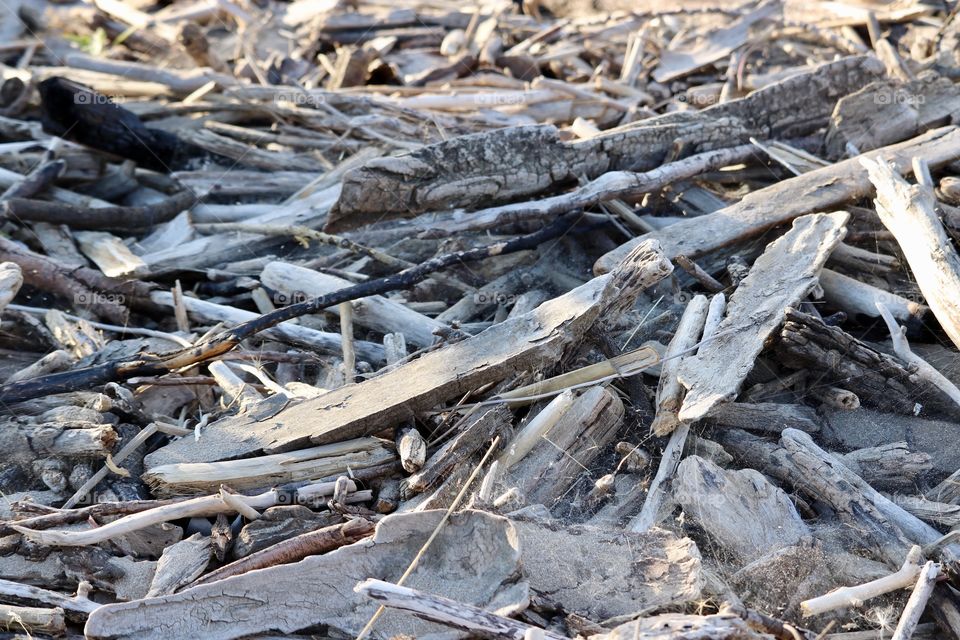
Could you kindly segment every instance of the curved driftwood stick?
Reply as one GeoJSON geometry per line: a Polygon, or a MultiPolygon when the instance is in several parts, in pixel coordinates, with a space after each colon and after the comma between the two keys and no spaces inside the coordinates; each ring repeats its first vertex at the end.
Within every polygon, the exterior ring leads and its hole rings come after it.
{"type": "Polygon", "coordinates": [[[840,608],[851,606],[855,607],[872,598],[913,585],[916,581],[921,571],[922,550],[920,546],[913,546],[908,554],[901,568],[896,572],[873,581],[851,587],[842,587],[824,595],[801,602],[801,610],[805,617],[816,615],[840,608]]]}
{"type": "Polygon", "coordinates": [[[461,602],[375,579],[369,579],[357,584],[354,590],[382,603],[387,607],[408,612],[421,618],[483,637],[507,638],[517,640],[538,637],[548,640],[564,640],[563,637],[527,624],[486,611],[480,608],[461,602]]]}
{"type": "MultiPolygon", "coordinates": [[[[83,530],[35,530],[12,523],[7,526],[29,539],[42,544],[61,546],[85,546],[95,544],[157,524],[185,518],[214,516],[220,513],[234,513],[241,509],[245,511],[249,509],[260,510],[280,504],[289,504],[291,497],[287,491],[275,489],[252,496],[229,494],[222,488],[220,493],[172,503],[123,517],[93,529],[83,530]],[[226,500],[223,495],[230,495],[226,500]]],[[[370,499],[371,491],[360,491],[353,494],[353,499],[370,499]]],[[[299,499],[300,492],[309,492],[309,485],[293,496],[294,500],[299,499]]],[[[323,485],[326,491],[333,491],[328,482],[323,485]]]]}
{"type": "MultiPolygon", "coordinates": [[[[12,524],[33,530],[39,530],[83,522],[93,519],[119,515],[128,515],[187,500],[189,498],[179,498],[163,500],[145,500],[122,502],[102,502],[80,508],[59,508],[45,507],[43,512],[37,515],[19,520],[0,523],[0,537],[16,533],[9,527],[12,524]]],[[[37,504],[31,501],[18,501],[13,504],[13,512],[18,513],[28,512],[27,509],[37,509],[37,504]]]]}
{"type": "MultiPolygon", "coordinates": [[[[173,520],[192,517],[206,517],[222,513],[232,512],[236,510],[225,502],[220,495],[211,495],[163,506],[143,512],[129,515],[94,529],[79,531],[39,531],[12,524],[11,528],[29,539],[42,544],[64,546],[81,546],[94,544],[156,524],[173,520]]],[[[272,490],[253,496],[238,496],[246,506],[256,509],[263,509],[279,503],[279,491],[272,490]]]]}
{"type": "Polygon", "coordinates": [[[960,407],[960,389],[950,380],[923,359],[912,352],[905,334],[905,329],[898,324],[886,306],[881,302],[876,302],[876,306],[891,333],[891,338],[895,353],[903,360],[909,364],[914,365],[918,376],[938,387],[960,407]]]}

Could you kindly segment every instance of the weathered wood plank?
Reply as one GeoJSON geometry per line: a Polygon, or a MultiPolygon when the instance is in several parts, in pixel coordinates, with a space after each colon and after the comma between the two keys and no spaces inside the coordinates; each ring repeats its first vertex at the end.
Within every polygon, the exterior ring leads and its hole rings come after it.
{"type": "Polygon", "coordinates": [[[844,211],[827,214],[814,214],[798,218],[789,232],[769,245],[731,297],[725,316],[717,330],[717,337],[705,344],[698,354],[684,360],[677,375],[688,390],[678,415],[681,421],[693,421],[705,417],[715,405],[733,400],[768,338],[783,321],[786,308],[799,302],[818,282],[818,273],[834,248],[844,237],[849,214],[844,211]]]}
{"type": "MultiPolygon", "coordinates": [[[[320,623],[354,637],[378,607],[352,590],[356,583],[368,578],[395,579],[403,572],[440,521],[443,511],[390,515],[378,524],[374,537],[322,555],[311,556],[297,563],[265,568],[185,590],[174,594],[126,603],[106,605],[92,612],[85,629],[86,638],[136,638],[140,639],[201,638],[225,640],[270,631],[288,633],[320,623]]],[[[410,578],[410,583],[440,593],[456,593],[461,602],[486,607],[501,598],[499,604],[516,604],[516,599],[526,597],[526,584],[513,584],[520,574],[520,554],[512,524],[504,518],[477,511],[465,511],[452,516],[410,578]]],[[[377,622],[372,638],[386,638],[402,632],[417,636],[445,630],[440,626],[415,620],[408,616],[388,613],[377,622]]]]}

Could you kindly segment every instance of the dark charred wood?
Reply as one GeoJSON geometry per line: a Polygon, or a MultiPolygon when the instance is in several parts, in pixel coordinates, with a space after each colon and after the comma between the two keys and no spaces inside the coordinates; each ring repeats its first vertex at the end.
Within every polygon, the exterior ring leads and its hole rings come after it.
{"type": "Polygon", "coordinates": [[[168,132],[147,127],[134,113],[114,103],[107,97],[87,87],[55,75],[39,83],[38,88],[42,101],[42,124],[45,132],[65,138],[105,152],[133,160],[143,167],[165,173],[183,166],[189,159],[206,155],[203,151],[168,132]]]}

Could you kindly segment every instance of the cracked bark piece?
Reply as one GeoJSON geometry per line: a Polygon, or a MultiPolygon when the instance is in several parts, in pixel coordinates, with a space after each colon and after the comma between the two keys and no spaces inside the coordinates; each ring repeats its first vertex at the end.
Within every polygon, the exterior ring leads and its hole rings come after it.
{"type": "Polygon", "coordinates": [[[547,125],[514,127],[461,137],[424,148],[404,156],[379,158],[346,173],[340,198],[328,217],[326,231],[339,231],[390,218],[411,217],[421,212],[459,207],[476,208],[527,197],[615,170],[645,171],[659,166],[674,152],[678,158],[714,149],[748,143],[750,138],[796,137],[808,134],[825,125],[838,99],[881,77],[883,65],[868,56],[853,56],[829,63],[757,91],[744,98],[721,104],[694,113],[675,112],[612,130],[583,141],[563,143],[555,127],[547,125]]]}
{"type": "Polygon", "coordinates": [[[837,212],[826,214],[814,214],[798,218],[789,232],[769,245],[731,297],[726,314],[717,329],[716,337],[703,345],[697,355],[684,359],[677,376],[688,390],[678,415],[680,421],[691,422],[705,417],[714,406],[734,399],[769,336],[783,323],[786,309],[795,305],[818,284],[818,273],[832,251],[846,235],[847,212],[837,212]]]}
{"type": "Polygon", "coordinates": [[[198,447],[188,439],[178,440],[149,455],[145,463],[149,469],[167,463],[208,462],[245,457],[262,452],[270,454],[367,435],[401,422],[422,411],[520,371],[558,361],[565,349],[599,318],[614,318],[633,303],[637,294],[669,274],[672,268],[662,257],[655,242],[638,248],[611,276],[601,276],[518,317],[504,321],[471,338],[437,350],[382,375],[359,384],[345,386],[283,410],[264,422],[242,416],[227,418],[205,428],[203,446],[198,447]]]}
{"type": "Polygon", "coordinates": [[[549,521],[515,518],[514,523],[519,539],[524,573],[533,591],[543,598],[559,605],[567,612],[599,620],[687,602],[698,598],[705,583],[699,550],[693,541],[660,529],[637,533],[579,525],[567,527],[549,521]]]}
{"type": "MultiPolygon", "coordinates": [[[[372,577],[393,582],[399,578],[440,521],[442,510],[390,515],[379,522],[373,537],[320,556],[311,556],[299,562],[271,567],[188,589],[175,594],[126,603],[106,605],[96,610],[89,618],[85,630],[86,637],[97,640],[126,638],[172,640],[203,637],[207,640],[225,640],[266,632],[290,633],[313,625],[324,625],[343,634],[357,635],[379,606],[352,589],[357,583],[372,577]]],[[[455,593],[458,600],[508,615],[527,604],[528,585],[520,580],[520,554],[513,525],[505,518],[478,511],[465,511],[453,515],[437,537],[406,584],[433,593],[455,593]]],[[[401,633],[415,637],[446,630],[443,626],[424,622],[404,614],[388,611],[377,621],[370,638],[388,638],[401,633]]]]}
{"type": "Polygon", "coordinates": [[[771,483],[760,473],[752,469],[726,470],[696,455],[687,458],[679,465],[673,490],[675,498],[687,516],[700,526],[727,551],[746,562],[771,551],[795,544],[810,533],[786,493],[771,483]]]}

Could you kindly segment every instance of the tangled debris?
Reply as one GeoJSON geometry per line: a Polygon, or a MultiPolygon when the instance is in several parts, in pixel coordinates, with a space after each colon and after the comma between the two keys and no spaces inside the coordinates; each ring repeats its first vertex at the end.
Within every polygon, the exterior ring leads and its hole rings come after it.
{"type": "Polygon", "coordinates": [[[673,8],[645,0],[487,0],[455,8],[424,0],[14,1],[0,13],[0,410],[0,615],[10,636],[114,638],[435,637],[750,640],[960,638],[960,389],[960,21],[948,3],[691,0],[673,8]]]}

